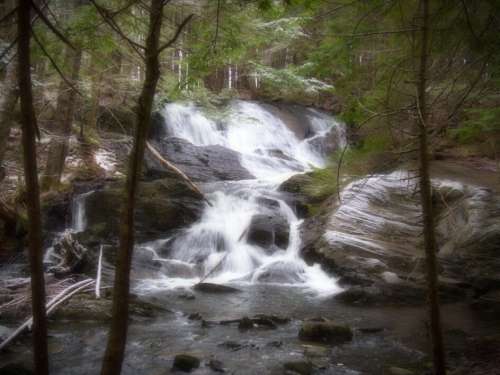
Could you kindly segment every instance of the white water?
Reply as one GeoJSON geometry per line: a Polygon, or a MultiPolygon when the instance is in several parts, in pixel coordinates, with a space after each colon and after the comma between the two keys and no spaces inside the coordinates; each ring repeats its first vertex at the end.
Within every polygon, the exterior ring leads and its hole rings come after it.
{"type": "MultiPolygon", "coordinates": [[[[325,136],[331,128],[340,126],[333,118],[319,112],[311,111],[307,114],[313,134],[311,138],[300,140],[281,119],[257,103],[238,101],[231,104],[224,118],[215,121],[194,105],[173,103],[166,106],[162,114],[166,117],[167,134],[187,140],[196,145],[220,145],[239,152],[241,164],[257,179],[215,183],[205,189],[212,206],[207,205],[200,220],[188,228],[173,240],[167,259],[158,259],[165,263],[164,274],[161,278],[144,280],[138,287],[143,290],[194,285],[208,274],[207,282],[224,283],[276,283],[297,286],[310,289],[321,294],[332,294],[341,290],[334,279],[327,275],[318,265],[308,266],[299,256],[300,241],[299,227],[301,222],[290,207],[285,203],[277,190],[280,183],[292,175],[325,165],[325,155],[321,155],[310,143],[312,139],[325,136]],[[260,202],[262,198],[272,199],[279,206],[274,209],[289,222],[290,230],[288,249],[279,249],[273,252],[248,243],[246,233],[254,214],[270,214],[270,210],[260,202]],[[183,269],[182,276],[178,276],[179,269],[183,269]]],[[[155,251],[166,241],[145,245],[148,250],[155,251]]],[[[341,131],[339,148],[346,142],[341,131]]]]}

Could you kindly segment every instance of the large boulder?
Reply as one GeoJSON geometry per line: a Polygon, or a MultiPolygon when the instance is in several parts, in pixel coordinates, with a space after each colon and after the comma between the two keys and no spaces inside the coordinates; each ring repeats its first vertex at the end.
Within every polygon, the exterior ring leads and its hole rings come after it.
{"type": "MultiPolygon", "coordinates": [[[[204,206],[203,199],[196,193],[182,180],[173,178],[166,178],[159,180],[140,183],[136,202],[135,223],[135,230],[138,242],[143,242],[166,237],[168,233],[186,226],[196,221],[200,216],[204,206]]],[[[85,227],[82,233],[78,233],[78,237],[82,242],[93,245],[105,242],[111,243],[117,238],[118,234],[123,198],[123,183],[113,183],[87,195],[83,204],[85,227]]]]}
{"type": "MultiPolygon", "coordinates": [[[[255,178],[252,174],[241,165],[239,153],[219,145],[203,146],[196,146],[181,138],[169,137],[150,142],[163,157],[172,163],[186,174],[191,179],[196,182],[209,182],[225,180],[241,180],[255,178]]],[[[172,172],[165,168],[164,165],[151,155],[147,154],[145,158],[145,173],[148,178],[159,178],[172,176],[172,172]]]]}
{"type": "MultiPolygon", "coordinates": [[[[301,253],[308,263],[320,262],[325,269],[338,276],[341,284],[351,288],[336,297],[343,302],[357,304],[386,303],[425,303],[425,256],[422,243],[421,211],[417,194],[415,194],[417,180],[406,172],[398,171],[390,174],[373,176],[353,182],[342,191],[340,203],[335,196],[322,209],[319,214],[306,220],[301,227],[302,235],[301,253]]],[[[495,189],[475,186],[459,179],[451,180],[435,174],[433,180],[433,196],[436,218],[439,265],[439,288],[443,300],[451,301],[461,299],[466,295],[478,297],[493,290],[500,290],[500,221],[500,196],[495,189]]],[[[467,169],[463,176],[476,173],[467,169]]]]}
{"type": "Polygon", "coordinates": [[[289,228],[289,223],[285,217],[277,213],[270,214],[257,214],[252,217],[247,236],[247,241],[252,244],[259,246],[265,249],[273,250],[274,245],[275,246],[281,249],[287,249],[289,242],[290,231],[289,228]]]}

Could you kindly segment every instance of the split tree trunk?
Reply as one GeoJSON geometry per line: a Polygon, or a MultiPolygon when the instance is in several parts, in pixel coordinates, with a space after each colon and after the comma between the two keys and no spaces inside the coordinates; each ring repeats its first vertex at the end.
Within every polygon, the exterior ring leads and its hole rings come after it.
{"type": "Polygon", "coordinates": [[[35,374],[40,375],[48,374],[47,326],[46,324],[45,289],[42,256],[42,234],[36,152],[36,118],[34,113],[30,65],[30,51],[31,23],[30,18],[31,0],[18,0],[18,49],[17,53],[18,59],[18,68],[17,72],[19,85],[19,93],[21,108],[22,139],[24,168],[27,196],[27,200],[29,239],[29,258],[31,281],[33,328],[33,341],[35,374]]]}
{"type": "Polygon", "coordinates": [[[420,47],[421,48],[417,86],[418,96],[417,100],[419,137],[419,177],[420,193],[423,217],[424,233],[424,244],[426,256],[426,265],[428,289],[428,297],[434,369],[435,375],[442,375],[446,374],[445,360],[440,313],[438,290],[437,259],[436,255],[437,251],[437,247],[432,199],[432,190],[430,178],[428,148],[427,130],[428,114],[426,106],[427,67],[429,36],[429,0],[422,0],[421,4],[422,10],[422,25],[420,47]]]}
{"type": "Polygon", "coordinates": [[[124,357],[127,335],[129,308],[128,304],[130,283],[130,273],[134,242],[134,214],[136,197],[149,127],[154,96],[160,73],[158,52],[164,2],[163,0],[151,0],[148,36],[146,42],[145,56],[146,60],[146,76],[138,102],[136,125],[133,149],[129,161],[124,201],[124,206],[120,228],[119,252],[117,256],[113,295],[112,320],[107,345],[102,366],[101,375],[120,375],[124,357]]]}
{"type": "MultiPolygon", "coordinates": [[[[44,175],[42,179],[42,190],[52,190],[58,187],[60,182],[69,148],[69,138],[71,134],[72,123],[73,121],[77,94],[66,82],[62,81],[60,85],[54,122],[54,137],[51,141],[49,148],[46,167],[44,175]]],[[[66,55],[65,59],[71,68],[70,75],[70,80],[73,86],[76,86],[80,72],[82,53],[80,49],[76,50],[66,47],[66,55]]]]}

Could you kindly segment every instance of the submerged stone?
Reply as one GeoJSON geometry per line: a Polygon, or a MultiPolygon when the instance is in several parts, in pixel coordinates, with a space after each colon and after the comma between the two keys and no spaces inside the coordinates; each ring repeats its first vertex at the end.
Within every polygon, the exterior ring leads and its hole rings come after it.
{"type": "Polygon", "coordinates": [[[199,367],[200,365],[200,359],[192,355],[186,354],[179,354],[175,356],[173,365],[172,369],[175,370],[185,372],[190,372],[199,367]]]}
{"type": "Polygon", "coordinates": [[[192,288],[195,290],[200,292],[209,293],[235,293],[240,292],[240,290],[235,288],[223,285],[210,283],[198,283],[192,288]]]}
{"type": "Polygon", "coordinates": [[[289,372],[296,374],[304,375],[308,375],[312,374],[313,370],[313,366],[311,362],[307,361],[299,360],[300,361],[295,361],[285,362],[284,365],[284,369],[289,372]]]}
{"type": "Polygon", "coordinates": [[[332,322],[305,322],[302,326],[299,332],[299,340],[306,341],[315,342],[333,345],[340,345],[351,341],[354,336],[350,327],[341,325],[337,325],[332,322]]]}

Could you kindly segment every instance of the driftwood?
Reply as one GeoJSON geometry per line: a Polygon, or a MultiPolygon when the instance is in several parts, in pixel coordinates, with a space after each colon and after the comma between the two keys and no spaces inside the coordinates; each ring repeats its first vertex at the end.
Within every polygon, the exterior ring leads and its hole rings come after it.
{"type": "MultiPolygon", "coordinates": [[[[51,299],[46,305],[46,313],[47,317],[52,313],[64,302],[70,299],[74,295],[88,287],[94,283],[94,280],[90,279],[88,279],[75,283],[68,287],[51,299]]],[[[0,351],[4,349],[14,340],[21,334],[26,330],[30,330],[33,323],[33,318],[31,317],[27,320],[20,326],[6,339],[0,343],[0,351]]]]}
{"type": "Polygon", "coordinates": [[[211,202],[209,201],[201,191],[191,180],[188,176],[174,165],[168,161],[164,158],[162,156],[149,142],[146,142],[146,146],[148,151],[164,166],[168,169],[176,174],[180,177],[187,183],[191,190],[201,197],[202,199],[206,201],[209,206],[212,206],[211,202]]]}
{"type": "Polygon", "coordinates": [[[57,276],[72,274],[85,262],[88,250],[76,240],[71,232],[66,231],[53,247],[53,252],[52,256],[58,260],[58,263],[48,269],[48,273],[53,273],[57,276]]]}
{"type": "Polygon", "coordinates": [[[95,294],[96,298],[99,299],[100,297],[101,282],[102,260],[103,251],[103,247],[101,244],[100,249],[98,261],[97,273],[96,277],[95,294]]]}

